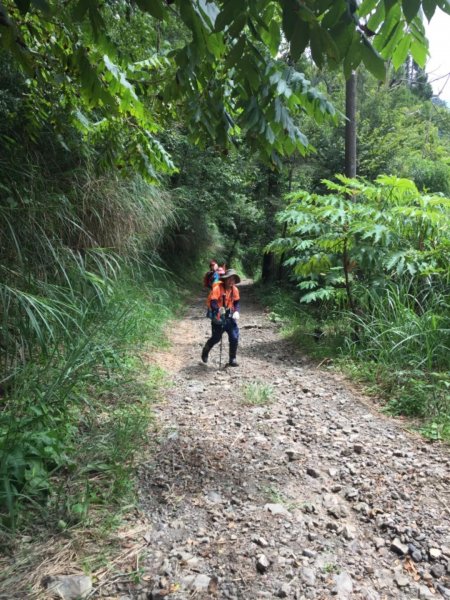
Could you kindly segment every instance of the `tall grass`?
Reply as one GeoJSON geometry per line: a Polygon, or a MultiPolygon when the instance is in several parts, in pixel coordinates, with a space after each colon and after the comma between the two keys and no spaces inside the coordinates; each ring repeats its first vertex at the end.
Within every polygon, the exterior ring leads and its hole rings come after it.
{"type": "MultiPolygon", "coordinates": [[[[169,282],[160,280],[160,290],[143,279],[128,278],[123,274],[112,286],[109,297],[101,305],[91,306],[77,322],[70,337],[65,331],[59,336],[53,331],[46,354],[39,350],[11,375],[12,382],[3,399],[0,417],[0,517],[4,525],[11,527],[22,524],[25,507],[48,520],[48,506],[55,501],[55,488],[63,476],[72,481],[71,495],[66,493],[53,512],[67,523],[85,515],[73,514],[72,505],[78,505],[76,488],[80,480],[89,480],[88,474],[96,472],[96,483],[106,484],[109,493],[103,492],[103,501],[124,500],[113,494],[130,477],[126,473],[148,425],[150,404],[154,397],[154,383],[157,373],[139,363],[137,350],[150,344],[159,345],[163,339],[162,327],[177,306],[175,285],[171,294],[169,282]],[[106,481],[99,481],[98,472],[103,472],[106,481]]],[[[93,485],[92,493],[98,496],[98,486],[93,485]]]]}
{"type": "Polygon", "coordinates": [[[388,404],[389,409],[397,414],[403,414],[431,418],[450,418],[449,374],[450,370],[450,299],[441,293],[413,294],[404,285],[396,284],[385,288],[382,293],[369,292],[364,311],[357,315],[348,315],[349,320],[355,327],[358,332],[358,341],[347,339],[345,353],[363,364],[375,364],[384,387],[392,396],[388,404]]]}
{"type": "Polygon", "coordinates": [[[430,294],[421,300],[400,285],[391,285],[383,290],[383,294],[373,292],[369,292],[366,305],[359,315],[349,315],[359,333],[361,344],[352,343],[350,350],[356,352],[363,358],[370,358],[376,356],[378,360],[387,364],[409,366],[415,369],[437,370],[447,368],[450,362],[450,300],[440,293],[430,294]]]}
{"type": "Polygon", "coordinates": [[[360,305],[357,313],[340,310],[326,303],[307,306],[300,304],[295,289],[276,288],[268,292],[265,288],[263,300],[271,307],[270,319],[283,323],[283,332],[296,342],[301,349],[321,362],[328,359],[358,380],[384,400],[386,410],[393,414],[420,418],[419,426],[425,434],[435,439],[450,438],[450,302],[443,286],[418,285],[414,290],[409,281],[396,283],[374,290],[361,289],[358,295],[360,305]]]}
{"type": "Polygon", "coordinates": [[[154,284],[129,280],[122,277],[115,287],[109,301],[66,346],[66,350],[45,360],[28,363],[3,407],[0,423],[0,514],[4,527],[24,527],[33,516],[33,525],[45,522],[47,529],[69,527],[83,520],[90,519],[99,511],[129,502],[133,488],[133,465],[135,457],[145,446],[151,410],[161,375],[158,370],[139,361],[139,349],[162,343],[164,324],[178,306],[175,286],[171,295],[166,281],[159,282],[167,289],[157,289],[154,284]]]}
{"type": "MultiPolygon", "coordinates": [[[[98,410],[105,412],[105,389],[128,389],[130,404],[107,393],[113,419],[103,437],[103,447],[119,449],[126,456],[124,445],[110,440],[113,431],[127,444],[132,455],[133,440],[148,420],[137,417],[143,412],[147,414],[148,386],[133,384],[131,374],[136,372],[133,347],[149,339],[161,340],[161,323],[168,318],[173,302],[169,278],[164,281],[164,271],[158,262],[157,249],[168,227],[175,223],[175,210],[168,196],[139,180],[120,180],[112,172],[100,177],[91,173],[86,166],[64,171],[64,162],[47,166],[44,155],[24,155],[20,167],[14,157],[0,157],[2,192],[0,203],[0,229],[2,252],[0,262],[0,520],[7,528],[21,524],[24,506],[42,511],[55,492],[55,476],[75,469],[80,449],[78,442],[82,433],[94,427],[98,410]]],[[[119,460],[110,459],[108,470],[119,470],[119,460]]]]}

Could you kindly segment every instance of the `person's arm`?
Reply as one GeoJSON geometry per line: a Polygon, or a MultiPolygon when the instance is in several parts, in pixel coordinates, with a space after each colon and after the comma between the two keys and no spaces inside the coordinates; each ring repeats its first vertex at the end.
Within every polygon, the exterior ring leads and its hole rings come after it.
{"type": "Polygon", "coordinates": [[[220,320],[219,311],[220,287],[220,285],[214,285],[210,297],[210,307],[213,315],[213,319],[215,319],[220,320]]]}
{"type": "Polygon", "coordinates": [[[240,313],[240,296],[238,288],[234,286],[233,291],[233,317],[236,321],[239,319],[240,313]]]}

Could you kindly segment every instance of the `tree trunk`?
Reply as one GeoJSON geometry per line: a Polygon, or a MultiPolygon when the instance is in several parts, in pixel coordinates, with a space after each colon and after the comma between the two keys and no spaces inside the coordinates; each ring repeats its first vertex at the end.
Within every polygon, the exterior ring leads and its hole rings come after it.
{"type": "MultiPolygon", "coordinates": [[[[285,274],[285,269],[283,265],[285,258],[285,252],[283,252],[280,258],[278,270],[278,281],[280,281],[284,278],[285,274]]],[[[293,165],[293,160],[290,165],[288,177],[288,193],[291,193],[292,189],[292,184],[293,172],[294,168],[293,165]]],[[[282,237],[286,237],[287,229],[287,223],[284,223],[282,237]]]]}
{"type": "Polygon", "coordinates": [[[356,177],[357,171],[356,138],[356,72],[352,72],[349,78],[346,82],[346,118],[347,118],[345,130],[345,175],[352,178],[356,177]]]}
{"type": "MultiPolygon", "coordinates": [[[[277,229],[275,218],[278,207],[280,191],[279,180],[279,173],[276,171],[269,171],[267,183],[268,195],[265,207],[266,224],[265,233],[265,244],[271,241],[275,238],[277,229]]],[[[271,283],[276,277],[277,265],[275,259],[275,255],[271,252],[263,254],[262,271],[262,281],[265,283],[271,283]]]]}
{"type": "MultiPolygon", "coordinates": [[[[353,71],[346,83],[346,119],[347,117],[345,132],[345,173],[347,177],[355,178],[357,173],[356,136],[357,131],[356,126],[356,73],[353,71]]],[[[347,241],[345,241],[343,256],[343,265],[345,280],[345,286],[349,305],[352,311],[355,312],[355,307],[352,295],[351,284],[349,274],[349,259],[348,254],[347,241]]]]}

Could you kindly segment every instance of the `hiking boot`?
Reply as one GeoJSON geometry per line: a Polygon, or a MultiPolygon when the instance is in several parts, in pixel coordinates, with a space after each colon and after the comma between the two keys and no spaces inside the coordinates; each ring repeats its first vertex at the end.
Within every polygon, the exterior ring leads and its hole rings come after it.
{"type": "Polygon", "coordinates": [[[233,367],[237,367],[239,366],[236,358],[231,358],[229,362],[229,366],[233,367]]]}
{"type": "Polygon", "coordinates": [[[208,357],[210,349],[210,347],[206,344],[203,349],[202,351],[201,358],[202,362],[206,364],[208,361],[208,357]]]}

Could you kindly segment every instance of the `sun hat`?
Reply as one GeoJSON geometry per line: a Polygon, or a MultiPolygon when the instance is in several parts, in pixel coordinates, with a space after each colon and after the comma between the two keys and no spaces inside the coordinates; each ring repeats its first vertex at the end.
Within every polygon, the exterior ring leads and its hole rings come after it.
{"type": "Polygon", "coordinates": [[[236,281],[236,283],[240,283],[240,278],[236,271],[233,269],[228,269],[224,274],[220,276],[220,280],[222,280],[222,281],[230,277],[235,277],[236,281]]]}

